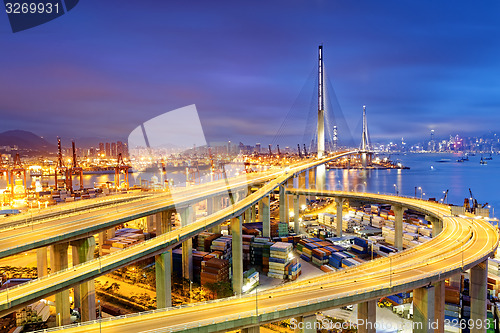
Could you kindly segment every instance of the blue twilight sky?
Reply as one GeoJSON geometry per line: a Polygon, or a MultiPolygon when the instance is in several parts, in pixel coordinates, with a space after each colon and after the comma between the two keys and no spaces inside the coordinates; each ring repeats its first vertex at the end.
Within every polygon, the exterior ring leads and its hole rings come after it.
{"type": "MultiPolygon", "coordinates": [[[[0,131],[15,129],[29,130],[51,139],[58,135],[69,138],[86,137],[124,139],[141,123],[170,110],[196,103],[208,141],[242,141],[249,144],[270,142],[305,85],[316,63],[318,44],[324,43],[326,70],[348,123],[354,132],[359,121],[362,105],[367,105],[371,138],[427,138],[430,129],[435,129],[438,137],[456,133],[483,133],[500,130],[500,2],[496,0],[474,1],[404,1],[400,0],[360,1],[337,0],[225,1],[82,0],[73,10],[60,18],[39,27],[12,34],[5,12],[0,14],[0,131]]],[[[300,132],[304,123],[291,126],[288,130],[300,132]]]]}

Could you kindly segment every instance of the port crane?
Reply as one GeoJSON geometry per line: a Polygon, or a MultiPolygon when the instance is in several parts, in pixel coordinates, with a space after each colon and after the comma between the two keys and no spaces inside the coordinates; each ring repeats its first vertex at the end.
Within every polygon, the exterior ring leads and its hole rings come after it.
{"type": "Polygon", "coordinates": [[[269,155],[270,157],[274,154],[272,154],[271,146],[273,145],[269,144],[268,149],[269,147],[269,155]]]}
{"type": "Polygon", "coordinates": [[[443,198],[441,200],[442,203],[445,203],[446,202],[449,190],[448,188],[444,193],[443,198]]]}
{"type": "MultiPolygon", "coordinates": [[[[7,166],[7,165],[4,164],[3,160],[0,155],[0,176],[7,176],[7,182],[9,179],[9,170],[7,166]]],[[[7,185],[9,185],[8,183],[7,185]]]]}
{"type": "Polygon", "coordinates": [[[298,150],[298,154],[299,158],[303,159],[302,158],[302,154],[301,151],[300,144],[297,144],[298,150]]]}
{"type": "Polygon", "coordinates": [[[10,172],[10,177],[11,193],[13,199],[14,197],[15,179],[23,177],[24,196],[26,196],[26,170],[22,165],[19,153],[16,153],[14,160],[13,167],[11,171],[10,172]]]}
{"type": "Polygon", "coordinates": [[[71,181],[67,179],[70,178],[68,174],[68,168],[64,165],[63,160],[62,153],[61,140],[58,136],[57,140],[58,144],[58,155],[57,166],[56,166],[54,175],[55,177],[55,188],[56,190],[63,189],[67,189],[71,188],[71,181]]]}
{"type": "Polygon", "coordinates": [[[118,156],[117,160],[117,164],[115,167],[115,189],[118,189],[117,190],[121,188],[120,183],[120,174],[124,173],[124,185],[127,190],[128,190],[129,186],[129,182],[128,178],[129,174],[129,166],[125,164],[124,159],[123,161],[122,153],[119,153],[118,156]]]}
{"type": "Polygon", "coordinates": [[[76,152],[75,143],[76,142],[72,141],[72,165],[68,173],[68,184],[70,184],[70,189],[73,194],[73,189],[72,176],[75,175],[79,176],[80,184],[80,190],[84,190],[83,181],[83,169],[77,165],[77,157],[76,152]]]}
{"type": "Polygon", "coordinates": [[[304,156],[307,157],[308,157],[307,149],[306,148],[306,144],[303,145],[304,149],[304,156]]]}

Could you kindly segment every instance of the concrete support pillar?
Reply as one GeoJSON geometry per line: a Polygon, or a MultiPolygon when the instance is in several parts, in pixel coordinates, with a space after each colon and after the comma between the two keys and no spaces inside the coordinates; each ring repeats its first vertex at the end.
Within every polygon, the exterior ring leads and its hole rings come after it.
{"type": "Polygon", "coordinates": [[[305,171],[304,175],[305,175],[304,179],[305,183],[304,185],[306,189],[309,189],[310,187],[310,173],[309,169],[305,171]]]}
{"type": "Polygon", "coordinates": [[[413,290],[413,332],[418,333],[424,333],[433,332],[433,328],[435,324],[435,288],[432,286],[428,286],[413,290]]]}
{"type": "MultiPolygon", "coordinates": [[[[304,173],[300,173],[298,177],[298,188],[301,189],[305,189],[306,187],[306,174],[304,173]]],[[[304,205],[306,205],[306,196],[303,195],[299,197],[299,206],[301,207],[304,205]]]]}
{"type": "Polygon", "coordinates": [[[236,295],[240,295],[242,293],[243,281],[243,260],[242,237],[242,230],[243,218],[241,215],[237,218],[231,219],[232,250],[232,281],[233,291],[236,295]]]}
{"type": "MultiPolygon", "coordinates": [[[[69,289],[60,292],[55,295],[56,311],[56,326],[66,325],[70,324],[70,312],[69,293],[69,289]]],[[[51,245],[50,250],[51,264],[52,272],[56,272],[68,268],[68,243],[63,243],[61,244],[57,244],[51,245]]]]}
{"type": "Polygon", "coordinates": [[[302,332],[305,333],[317,333],[317,327],[314,326],[318,325],[316,323],[317,321],[315,313],[314,315],[304,316],[303,315],[303,320],[304,328],[302,332]]]}
{"type": "Polygon", "coordinates": [[[288,223],[287,216],[287,203],[285,191],[285,186],[280,184],[279,189],[279,216],[280,222],[284,222],[288,223]]]}
{"type": "Polygon", "coordinates": [[[262,235],[264,236],[262,237],[270,237],[270,196],[268,195],[261,199],[262,205],[263,206],[262,213],[263,231],[262,235]]]}
{"type": "Polygon", "coordinates": [[[262,222],[263,220],[263,203],[261,199],[258,203],[258,221],[262,222]]]}
{"type": "Polygon", "coordinates": [[[260,331],[260,326],[252,326],[254,327],[245,328],[240,331],[243,333],[259,333],[260,331]]]}
{"type": "MultiPolygon", "coordinates": [[[[476,323],[480,322],[485,323],[487,316],[487,286],[488,264],[488,259],[478,264],[470,269],[470,290],[471,310],[470,319],[476,323]]],[[[470,330],[471,333],[475,333],[484,332],[484,326],[474,325],[470,330]]]]}
{"type": "Polygon", "coordinates": [[[249,207],[246,211],[245,209],[244,215],[244,219],[245,223],[250,223],[251,221],[251,210],[249,207]]]}
{"type": "Polygon", "coordinates": [[[295,195],[293,199],[294,215],[294,229],[295,233],[300,234],[300,224],[299,220],[300,216],[300,206],[299,201],[300,203],[300,197],[299,195],[295,195]]]}
{"type": "MultiPolygon", "coordinates": [[[[172,306],[171,288],[172,286],[171,280],[172,268],[172,252],[170,250],[155,256],[155,266],[156,288],[157,308],[163,308],[172,306]]],[[[175,211],[164,211],[156,214],[156,228],[158,236],[171,231],[171,218],[175,211]]]]}
{"type": "MultiPolygon", "coordinates": [[[[212,196],[213,204],[212,213],[215,213],[222,209],[222,197],[220,196],[214,196],[213,198],[212,196]]],[[[219,224],[218,226],[213,227],[211,230],[212,233],[219,233],[221,232],[221,228],[219,224]]]]}
{"type": "MultiPolygon", "coordinates": [[[[182,244],[182,253],[183,277],[188,280],[193,281],[193,276],[192,253],[192,238],[185,240],[182,244]]],[[[181,225],[186,226],[190,224],[194,220],[194,216],[193,207],[189,206],[181,211],[181,225]]]]}
{"type": "Polygon", "coordinates": [[[336,206],[336,236],[338,237],[342,237],[342,214],[344,199],[342,198],[337,197],[335,198],[336,206]]]}
{"type": "Polygon", "coordinates": [[[111,227],[113,228],[108,229],[106,232],[107,239],[114,238],[115,236],[115,227],[111,227]]]}
{"type": "Polygon", "coordinates": [[[316,189],[321,190],[325,190],[326,186],[326,167],[323,163],[322,165],[317,166],[316,175],[316,189]]]}
{"type": "Polygon", "coordinates": [[[432,236],[434,237],[441,233],[443,228],[443,224],[442,220],[439,219],[434,217],[429,217],[429,220],[432,224],[432,236]]]}
{"type": "Polygon", "coordinates": [[[211,197],[206,199],[206,206],[207,216],[213,214],[214,212],[214,197],[211,197]]]}
{"type": "Polygon", "coordinates": [[[155,217],[154,215],[150,215],[146,217],[146,232],[152,232],[155,227],[155,217]]]}
{"type": "Polygon", "coordinates": [[[452,288],[461,290],[462,288],[462,275],[460,274],[455,274],[449,278],[449,283],[452,288]]]}
{"type": "Polygon", "coordinates": [[[374,300],[363,302],[358,304],[358,323],[360,324],[357,329],[358,333],[376,333],[376,314],[377,302],[378,301],[374,300]]]}
{"type": "Polygon", "coordinates": [[[48,268],[47,251],[47,247],[37,248],[37,270],[38,278],[48,275],[48,268]]]}
{"type": "MultiPolygon", "coordinates": [[[[81,317],[82,321],[96,320],[96,301],[94,280],[92,280],[85,282],[74,288],[75,306],[80,308],[81,317]]],[[[92,260],[94,257],[94,252],[96,244],[93,236],[87,238],[71,242],[72,248],[72,252],[73,266],[92,260]]]]}
{"type": "Polygon", "coordinates": [[[257,216],[256,205],[252,205],[250,209],[251,211],[251,222],[256,222],[257,220],[257,216]]]}
{"type": "Polygon", "coordinates": [[[157,308],[171,307],[172,305],[171,287],[172,287],[171,279],[172,265],[172,254],[171,250],[155,256],[155,266],[156,284],[156,288],[157,308]]]}
{"type": "Polygon", "coordinates": [[[309,170],[309,188],[312,189],[316,189],[316,169],[314,168],[309,170]]]}
{"type": "Polygon", "coordinates": [[[434,301],[435,305],[434,312],[434,320],[436,324],[434,328],[434,333],[444,333],[445,308],[445,281],[440,281],[433,284],[434,288],[435,297],[434,301]]]}
{"type": "Polygon", "coordinates": [[[395,241],[394,245],[400,252],[403,248],[403,211],[404,211],[402,206],[392,206],[395,216],[395,241]]]}

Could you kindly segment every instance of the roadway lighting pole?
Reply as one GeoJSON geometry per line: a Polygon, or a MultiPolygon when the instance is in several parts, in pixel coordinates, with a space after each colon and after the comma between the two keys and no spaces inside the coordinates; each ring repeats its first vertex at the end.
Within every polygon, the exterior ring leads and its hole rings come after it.
{"type": "Polygon", "coordinates": [[[423,196],[423,192],[422,187],[418,187],[418,188],[421,192],[421,200],[423,196]]]}
{"type": "Polygon", "coordinates": [[[190,279],[190,303],[192,303],[192,285],[193,283],[190,279]]]}
{"type": "Polygon", "coordinates": [[[390,258],[390,286],[392,289],[392,257],[388,257],[390,258]]]}
{"type": "Polygon", "coordinates": [[[100,333],[102,330],[102,325],[101,327],[102,320],[102,316],[101,307],[100,300],[98,300],[99,316],[99,323],[100,333]]]}
{"type": "Polygon", "coordinates": [[[258,285],[257,285],[255,290],[257,291],[255,293],[256,297],[256,316],[258,321],[258,285]]]}
{"type": "Polygon", "coordinates": [[[396,184],[392,185],[394,186],[396,192],[396,196],[400,195],[399,194],[399,191],[397,185],[396,184]]]}

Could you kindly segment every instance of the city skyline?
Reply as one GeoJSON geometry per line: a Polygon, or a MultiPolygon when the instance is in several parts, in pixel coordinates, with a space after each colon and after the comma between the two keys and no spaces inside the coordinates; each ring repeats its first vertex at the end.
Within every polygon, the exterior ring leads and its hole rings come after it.
{"type": "MultiPolygon", "coordinates": [[[[196,6],[148,2],[140,11],[128,2],[117,8],[109,4],[87,1],[56,21],[12,35],[6,16],[0,20],[0,29],[4,43],[0,99],[1,131],[20,129],[31,131],[51,140],[57,136],[67,139],[93,137],[105,140],[125,140],[132,129],[142,122],[176,108],[195,103],[208,141],[271,142],[315,66],[317,44],[325,44],[325,68],[356,142],[358,134],[355,130],[363,103],[367,105],[369,126],[373,138],[419,138],[434,128],[445,136],[461,132],[465,136],[497,130],[499,98],[496,94],[500,69],[499,47],[490,41],[499,36],[500,28],[494,17],[498,4],[485,3],[469,8],[465,1],[452,4],[386,2],[354,4],[317,2],[311,3],[250,5],[206,4],[198,1],[196,6]]],[[[290,132],[301,133],[300,128],[291,128],[290,132]]]]}

